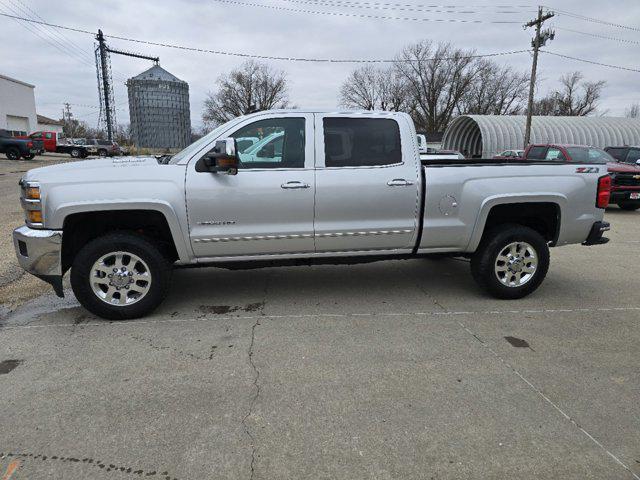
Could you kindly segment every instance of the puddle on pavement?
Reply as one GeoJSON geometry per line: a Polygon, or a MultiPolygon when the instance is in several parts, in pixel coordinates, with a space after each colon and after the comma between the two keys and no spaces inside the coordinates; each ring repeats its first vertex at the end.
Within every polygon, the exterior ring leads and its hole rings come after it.
{"type": "Polygon", "coordinates": [[[61,312],[79,307],[79,304],[71,292],[67,291],[64,298],[60,298],[53,294],[47,294],[36,298],[29,301],[12,311],[8,311],[0,312],[0,329],[4,326],[12,326],[27,325],[31,323],[40,316],[61,312]]]}
{"type": "Polygon", "coordinates": [[[9,360],[5,360],[0,362],[0,375],[4,374],[8,374],[18,366],[23,363],[23,360],[15,359],[11,359],[9,360]]]}
{"type": "Polygon", "coordinates": [[[528,348],[532,350],[533,350],[529,344],[526,340],[515,337],[509,336],[505,336],[504,339],[508,341],[513,347],[520,348],[528,348]]]}

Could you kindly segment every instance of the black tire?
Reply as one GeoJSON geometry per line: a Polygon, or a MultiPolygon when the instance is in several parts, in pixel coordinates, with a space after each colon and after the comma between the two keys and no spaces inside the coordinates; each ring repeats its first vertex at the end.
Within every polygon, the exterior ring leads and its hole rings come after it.
{"type": "MultiPolygon", "coordinates": [[[[494,228],[486,232],[478,248],[471,259],[471,273],[478,285],[496,298],[505,299],[517,299],[525,297],[537,289],[544,279],[548,271],[550,258],[547,242],[539,233],[530,228],[515,224],[506,224],[494,228]],[[509,286],[505,283],[516,283],[519,279],[518,274],[508,270],[498,273],[498,256],[506,251],[507,246],[517,242],[521,242],[529,244],[538,260],[537,266],[531,276],[520,285],[509,286]]],[[[527,262],[528,256],[524,248],[517,255],[522,258],[511,268],[530,267],[533,263],[527,262]]],[[[507,263],[501,262],[508,268],[507,263]]]]}
{"type": "Polygon", "coordinates": [[[628,201],[622,201],[624,202],[619,202],[618,205],[620,209],[628,211],[632,211],[640,209],[640,202],[628,201]]]}
{"type": "Polygon", "coordinates": [[[20,157],[20,151],[16,148],[10,148],[6,150],[5,154],[8,160],[18,160],[20,157]]]}
{"type": "Polygon", "coordinates": [[[70,156],[74,158],[82,158],[82,150],[78,148],[72,148],[70,152],[70,156]]]}
{"type": "Polygon", "coordinates": [[[31,153],[27,154],[23,154],[22,157],[23,159],[27,160],[31,160],[35,158],[35,154],[31,153]]]}
{"type": "Polygon", "coordinates": [[[101,157],[106,157],[107,155],[107,151],[105,149],[102,149],[98,150],[98,155],[101,157]]]}
{"type": "MultiPolygon", "coordinates": [[[[88,311],[102,318],[113,320],[121,320],[138,318],[146,315],[153,311],[165,298],[169,290],[172,268],[170,263],[157,246],[146,238],[138,234],[126,232],[116,232],[95,239],[83,247],[76,256],[72,266],[70,278],[73,291],[77,299],[88,311]],[[139,299],[128,305],[118,305],[122,295],[129,296],[136,296],[135,288],[124,287],[111,294],[112,304],[101,298],[93,291],[92,280],[95,276],[94,264],[103,257],[116,252],[126,252],[138,257],[145,263],[150,275],[150,282],[145,294],[139,299]]],[[[116,287],[104,286],[105,290],[113,291],[116,287]]],[[[127,266],[131,266],[131,256],[130,260],[127,266]]],[[[116,278],[108,280],[101,277],[110,282],[116,278]]],[[[107,291],[102,292],[107,295],[107,291]]]]}

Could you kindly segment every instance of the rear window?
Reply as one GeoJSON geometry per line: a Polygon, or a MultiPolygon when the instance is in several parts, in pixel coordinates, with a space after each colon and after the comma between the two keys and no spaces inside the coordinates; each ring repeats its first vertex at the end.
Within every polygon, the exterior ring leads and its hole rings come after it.
{"type": "Polygon", "coordinates": [[[323,119],[325,151],[325,167],[346,167],[377,166],[397,164],[402,162],[400,134],[398,123],[391,119],[353,118],[336,117],[323,119]]]}
{"type": "Polygon", "coordinates": [[[527,159],[536,159],[541,160],[545,159],[546,155],[547,147],[545,146],[533,146],[535,147],[531,147],[527,155],[527,159]]]}
{"type": "Polygon", "coordinates": [[[615,159],[605,151],[598,148],[584,147],[568,147],[566,149],[570,156],[573,163],[592,163],[605,164],[609,162],[615,162],[615,159]]]}

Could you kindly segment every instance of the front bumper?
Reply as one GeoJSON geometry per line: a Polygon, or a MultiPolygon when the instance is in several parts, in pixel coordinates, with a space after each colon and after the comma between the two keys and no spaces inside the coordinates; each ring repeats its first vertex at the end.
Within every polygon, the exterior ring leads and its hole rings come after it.
{"type": "Polygon", "coordinates": [[[611,230],[609,222],[599,221],[594,223],[590,232],[586,240],[583,244],[587,246],[604,244],[609,242],[609,238],[603,237],[604,232],[611,230]]]}
{"type": "Polygon", "coordinates": [[[61,259],[62,247],[62,230],[49,230],[33,229],[23,225],[13,231],[13,240],[17,258],[20,265],[25,271],[51,284],[58,296],[63,297],[62,280],[62,263],[61,259]]]}

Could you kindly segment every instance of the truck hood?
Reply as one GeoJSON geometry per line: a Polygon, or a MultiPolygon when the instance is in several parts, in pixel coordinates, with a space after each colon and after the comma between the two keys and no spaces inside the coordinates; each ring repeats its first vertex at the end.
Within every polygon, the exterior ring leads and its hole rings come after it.
{"type": "Polygon", "coordinates": [[[640,173],[640,166],[628,163],[620,162],[611,162],[607,164],[607,168],[610,173],[640,173]]]}
{"type": "Polygon", "coordinates": [[[150,169],[163,168],[154,157],[114,157],[63,163],[29,170],[23,178],[28,181],[36,181],[44,183],[52,183],[106,179],[110,180],[115,179],[129,180],[133,178],[150,177],[150,169]]]}

